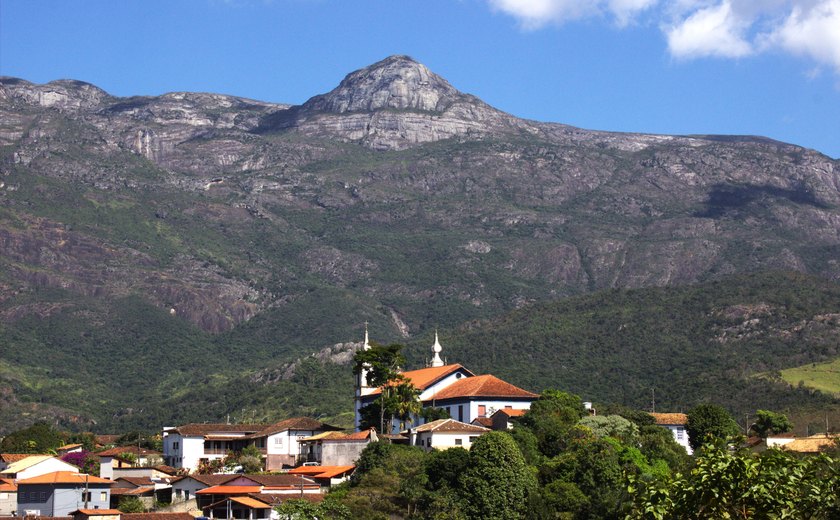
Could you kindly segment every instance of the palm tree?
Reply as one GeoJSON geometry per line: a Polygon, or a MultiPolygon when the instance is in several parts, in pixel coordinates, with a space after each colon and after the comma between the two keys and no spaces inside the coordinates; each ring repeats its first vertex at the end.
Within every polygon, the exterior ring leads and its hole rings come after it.
{"type": "Polygon", "coordinates": [[[404,380],[391,388],[394,401],[395,409],[395,415],[400,421],[400,430],[405,429],[406,422],[410,424],[413,422],[413,417],[422,412],[422,404],[419,399],[420,391],[409,380],[404,380]]]}

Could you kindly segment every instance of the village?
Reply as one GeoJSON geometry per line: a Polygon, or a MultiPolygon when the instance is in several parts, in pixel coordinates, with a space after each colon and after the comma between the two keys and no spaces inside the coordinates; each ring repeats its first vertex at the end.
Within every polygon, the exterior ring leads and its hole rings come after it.
{"type": "MultiPolygon", "coordinates": [[[[83,449],[82,444],[63,445],[50,454],[0,453],[0,517],[55,517],[83,520],[188,520],[195,518],[279,519],[276,507],[291,499],[321,502],[328,490],[349,480],[364,449],[371,443],[381,442],[419,447],[428,452],[456,447],[468,450],[477,439],[491,431],[510,431],[541,396],[487,374],[479,376],[460,364],[446,364],[441,355],[443,348],[436,334],[429,365],[419,369],[400,372],[400,380],[413,384],[423,410],[438,410],[446,417],[430,420],[416,409],[408,418],[391,417],[383,431],[364,425],[363,411],[378,399],[385,388],[368,384],[369,370],[362,367],[355,381],[355,428],[350,432],[309,417],[296,417],[269,424],[194,423],[161,428],[162,453],[136,445],[113,446],[116,436],[96,436],[99,474],[87,474],[71,462],[83,449]],[[129,503],[146,512],[123,512],[129,503]]],[[[826,433],[801,439],[782,434],[747,440],[753,449],[780,447],[795,453],[815,454],[836,441],[826,433]]],[[[674,441],[690,455],[693,451],[686,428],[686,413],[649,413],[654,424],[671,432],[674,441]]],[[[586,415],[597,416],[591,402],[582,402],[586,415]]],[[[362,352],[372,349],[366,329],[362,352]]]]}

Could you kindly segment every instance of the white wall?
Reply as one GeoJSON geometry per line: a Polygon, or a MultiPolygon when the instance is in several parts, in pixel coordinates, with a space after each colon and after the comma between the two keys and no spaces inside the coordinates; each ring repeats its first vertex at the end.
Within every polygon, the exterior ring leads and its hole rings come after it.
{"type": "Polygon", "coordinates": [[[60,471],[80,472],[79,468],[71,464],[65,462],[57,458],[49,458],[24,470],[17,473],[16,480],[22,480],[60,471]]]}
{"type": "Polygon", "coordinates": [[[480,433],[439,432],[422,432],[417,434],[417,438],[424,449],[446,449],[454,447],[461,447],[465,449],[470,449],[472,442],[471,438],[480,436],[480,433]],[[431,443],[427,442],[431,439],[431,443]]]}

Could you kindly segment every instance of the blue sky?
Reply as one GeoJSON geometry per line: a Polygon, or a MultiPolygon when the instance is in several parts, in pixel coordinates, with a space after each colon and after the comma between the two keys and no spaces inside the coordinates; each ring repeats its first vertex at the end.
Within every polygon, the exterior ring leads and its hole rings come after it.
{"type": "Polygon", "coordinates": [[[0,73],[39,83],[68,77],[93,83],[117,96],[156,95],[173,91],[217,92],[282,103],[302,103],[311,96],[331,90],[348,73],[393,54],[409,54],[460,88],[513,115],[601,130],[675,134],[747,134],[762,135],[815,149],[840,159],[840,0],[479,0],[79,0],[0,0],[0,73]]]}

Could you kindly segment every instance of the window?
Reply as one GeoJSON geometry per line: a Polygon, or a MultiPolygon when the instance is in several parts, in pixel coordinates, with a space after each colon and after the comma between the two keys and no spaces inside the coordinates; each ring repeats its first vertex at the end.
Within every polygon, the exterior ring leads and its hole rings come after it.
{"type": "Polygon", "coordinates": [[[431,437],[430,437],[426,439],[426,445],[427,447],[431,447],[431,437]]]}
{"type": "Polygon", "coordinates": [[[458,421],[463,422],[464,418],[463,413],[463,405],[459,405],[458,408],[458,421]]]}
{"type": "Polygon", "coordinates": [[[190,498],[190,491],[188,490],[184,490],[184,498],[185,500],[189,500],[190,498]]]}
{"type": "Polygon", "coordinates": [[[463,444],[463,440],[459,438],[456,438],[455,441],[455,445],[458,446],[462,446],[463,444]]]}
{"type": "Polygon", "coordinates": [[[274,438],[274,444],[277,445],[282,445],[283,441],[282,437],[278,436],[274,438]]]}
{"type": "Polygon", "coordinates": [[[19,502],[24,503],[26,502],[27,495],[26,492],[21,491],[17,494],[19,495],[18,498],[19,502]]]}
{"type": "Polygon", "coordinates": [[[43,492],[39,492],[39,499],[38,501],[42,503],[46,502],[47,497],[46,496],[46,492],[42,491],[43,492]]]}
{"type": "Polygon", "coordinates": [[[82,492],[81,495],[81,500],[84,502],[90,502],[91,500],[91,492],[82,492]]]}
{"type": "Polygon", "coordinates": [[[684,437],[684,429],[682,428],[677,428],[676,431],[676,437],[678,441],[682,441],[684,437]]]}
{"type": "Polygon", "coordinates": [[[173,442],[172,446],[174,451],[175,450],[177,451],[179,448],[179,443],[177,440],[176,442],[173,442]]]}
{"type": "Polygon", "coordinates": [[[100,501],[103,502],[107,502],[108,500],[108,496],[107,492],[101,492],[100,495],[100,501]]]}
{"type": "Polygon", "coordinates": [[[481,417],[485,417],[486,415],[486,405],[478,405],[478,416],[481,417]]]}

